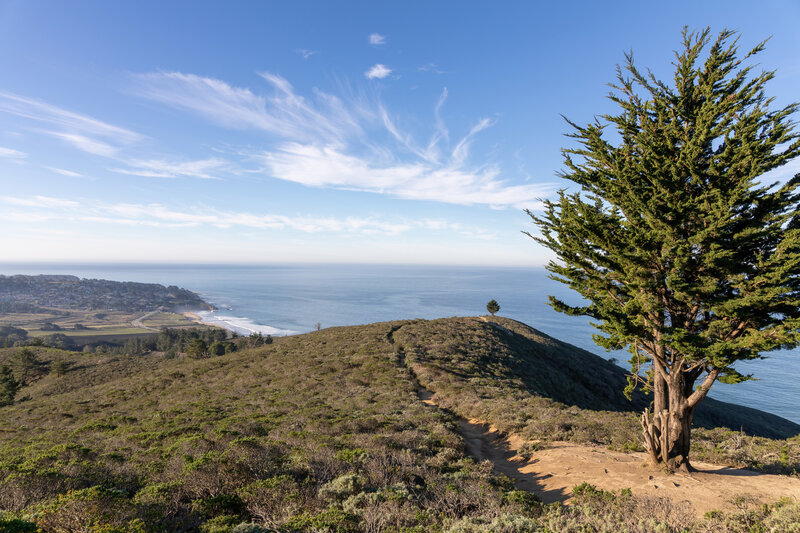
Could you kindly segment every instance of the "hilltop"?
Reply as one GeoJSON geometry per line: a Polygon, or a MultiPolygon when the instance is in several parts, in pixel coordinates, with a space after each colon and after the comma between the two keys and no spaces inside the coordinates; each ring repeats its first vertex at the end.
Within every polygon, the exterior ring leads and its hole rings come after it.
{"type": "MultiPolygon", "coordinates": [[[[39,347],[34,349],[41,372],[19,391],[15,405],[0,408],[0,419],[15,421],[0,430],[0,505],[18,525],[32,520],[44,531],[102,528],[117,531],[420,531],[524,531],[544,527],[560,531],[587,529],[672,531],[700,520],[692,513],[657,518],[646,510],[653,502],[643,495],[580,488],[575,506],[542,506],[535,495],[518,489],[510,478],[492,472],[492,464],[473,458],[462,436],[460,417],[483,420],[526,441],[530,455],[556,441],[590,443],[620,450],[635,449],[638,430],[636,411],[645,398],[627,402],[617,387],[625,372],[607,361],[512,320],[488,317],[401,321],[330,329],[274,340],[271,344],[204,359],[173,358],[158,352],[140,356],[77,353],[39,347]],[[420,401],[428,392],[440,409],[420,401]]],[[[700,418],[705,425],[726,424],[730,428],[698,430],[695,449],[700,457],[769,472],[795,473],[800,462],[797,434],[800,427],[778,417],[711,401],[700,418]]],[[[797,504],[765,507],[747,521],[779,524],[800,512],[797,504]]],[[[704,519],[705,526],[731,528],[745,519],[729,509],[704,519]]],[[[0,349],[0,364],[14,364],[20,348],[0,349]]]]}

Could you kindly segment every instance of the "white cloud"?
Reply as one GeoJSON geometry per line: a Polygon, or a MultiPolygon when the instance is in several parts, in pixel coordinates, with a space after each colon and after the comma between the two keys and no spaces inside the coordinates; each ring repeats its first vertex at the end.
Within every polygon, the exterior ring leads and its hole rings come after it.
{"type": "Polygon", "coordinates": [[[369,79],[384,79],[392,73],[392,69],[389,68],[382,64],[376,64],[367,71],[365,72],[365,76],[369,79]]]}
{"type": "Polygon", "coordinates": [[[371,33],[368,38],[370,45],[377,46],[386,44],[386,36],[376,33],[371,33]]]}
{"type": "MultiPolygon", "coordinates": [[[[262,172],[270,177],[310,186],[388,194],[399,198],[467,205],[487,205],[498,208],[513,207],[539,208],[538,198],[547,196],[553,191],[553,184],[514,184],[500,177],[500,170],[491,164],[475,165],[470,163],[471,147],[480,134],[494,123],[488,118],[479,119],[467,133],[451,142],[451,133],[440,114],[449,93],[444,88],[433,108],[434,123],[427,143],[419,144],[411,133],[405,132],[379,101],[368,101],[363,97],[345,101],[331,94],[316,91],[314,100],[303,98],[285,78],[268,72],[260,74],[274,90],[271,96],[257,95],[248,89],[233,87],[223,81],[180,73],[155,73],[137,76],[139,94],[178,108],[193,111],[221,125],[233,128],[253,128],[272,133],[280,143],[273,148],[240,155],[262,163],[262,168],[252,172],[262,172]]],[[[185,165],[156,161],[130,163],[132,168],[114,170],[134,174],[164,177],[182,175],[213,176],[215,159],[211,161],[211,167],[187,169],[185,165]]]]}
{"type": "Polygon", "coordinates": [[[44,133],[63,140],[80,150],[92,154],[107,157],[111,157],[117,154],[118,148],[104,142],[75,133],[66,133],[51,131],[45,131],[44,133]]]}
{"type": "Polygon", "coordinates": [[[132,160],[128,162],[129,168],[110,168],[111,171],[124,174],[141,176],[145,177],[166,178],[191,177],[205,179],[220,179],[216,174],[226,169],[227,161],[215,158],[194,161],[173,162],[161,160],[132,160]]]}
{"type": "Polygon", "coordinates": [[[0,220],[4,220],[10,222],[27,224],[48,222],[57,218],[54,214],[43,212],[34,213],[29,211],[22,211],[3,209],[0,213],[0,220]]]}
{"type": "Polygon", "coordinates": [[[292,230],[308,233],[326,232],[352,234],[378,234],[395,235],[414,229],[416,225],[403,221],[389,221],[371,217],[347,217],[289,216],[277,214],[258,214],[212,209],[202,206],[186,210],[179,210],[160,204],[135,204],[131,203],[111,204],[80,202],[68,199],[36,196],[30,198],[1,196],[0,203],[29,209],[25,211],[0,210],[0,219],[22,222],[41,222],[51,220],[72,221],[133,226],[177,228],[208,226],[223,229],[238,227],[259,230],[292,230]]]}
{"type": "Polygon", "coordinates": [[[782,166],[768,172],[759,177],[759,181],[764,184],[770,184],[774,182],[784,183],[796,175],[800,173],[800,157],[791,160],[782,166]]]}
{"type": "Polygon", "coordinates": [[[221,229],[242,228],[253,230],[291,230],[307,233],[329,233],[394,236],[417,230],[455,233],[474,239],[494,239],[494,235],[477,226],[470,226],[441,219],[419,219],[407,220],[400,218],[389,220],[376,217],[334,217],[299,215],[289,216],[278,214],[260,214],[220,210],[201,206],[181,210],[157,203],[145,204],[129,203],[109,204],[40,196],[26,197],[0,196],[0,203],[20,207],[25,210],[0,209],[0,219],[25,223],[44,222],[53,220],[136,227],[191,228],[207,226],[221,229]]]}
{"type": "Polygon", "coordinates": [[[44,208],[71,208],[78,207],[79,203],[72,200],[57,198],[42,196],[35,196],[31,198],[22,198],[18,197],[2,196],[0,198],[5,203],[18,206],[44,208]]]}
{"type": "MultiPolygon", "coordinates": [[[[466,205],[488,205],[502,207],[539,208],[537,198],[545,196],[550,192],[550,185],[509,185],[498,178],[499,172],[494,168],[472,171],[455,166],[439,166],[423,162],[400,163],[384,166],[373,164],[363,158],[346,154],[331,146],[324,147],[295,143],[286,143],[278,150],[261,154],[270,174],[277,178],[314,187],[326,187],[389,194],[405,199],[424,200],[466,205]]],[[[459,144],[461,153],[467,148],[459,144]]]]}
{"type": "Polygon", "coordinates": [[[307,59],[313,55],[317,54],[318,52],[313,50],[303,49],[298,49],[294,51],[299,54],[305,59],[307,59]]]}
{"type": "Polygon", "coordinates": [[[68,170],[55,167],[51,167],[47,166],[48,167],[43,167],[56,173],[59,174],[70,177],[79,177],[83,176],[80,173],[68,170]]]}
{"type": "Polygon", "coordinates": [[[17,150],[8,148],[0,147],[0,158],[3,158],[15,160],[22,160],[28,157],[28,154],[17,150]]]}
{"type": "Polygon", "coordinates": [[[448,72],[440,69],[436,63],[431,62],[419,67],[418,70],[426,72],[431,72],[437,74],[447,74],[448,72]]]}
{"type": "Polygon", "coordinates": [[[348,217],[344,218],[300,216],[293,217],[274,214],[258,214],[210,210],[204,208],[187,211],[178,211],[159,204],[120,204],[101,208],[107,215],[82,217],[81,220],[128,225],[159,225],[171,227],[193,227],[207,225],[223,229],[238,227],[262,230],[293,230],[309,233],[327,232],[346,233],[373,233],[396,234],[412,229],[408,224],[383,221],[371,218],[348,217]]]}
{"type": "Polygon", "coordinates": [[[96,155],[109,156],[114,155],[120,147],[134,143],[142,139],[141,135],[126,129],[77,113],[54,106],[37,100],[9,93],[0,92],[0,111],[36,122],[40,122],[48,125],[45,133],[65,141],[79,149],[96,155]]]}
{"type": "Polygon", "coordinates": [[[301,140],[324,139],[334,141],[352,132],[350,130],[356,122],[352,117],[341,117],[342,107],[338,98],[323,93],[319,94],[322,105],[321,110],[295,93],[290,83],[281,76],[266,72],[259,75],[273,87],[273,94],[268,97],[255,94],[248,89],[233,87],[220,80],[176,72],[143,74],[135,76],[138,85],[133,89],[141,96],[161,102],[174,107],[192,111],[222,126],[237,129],[254,129],[261,130],[286,138],[301,140]]]}

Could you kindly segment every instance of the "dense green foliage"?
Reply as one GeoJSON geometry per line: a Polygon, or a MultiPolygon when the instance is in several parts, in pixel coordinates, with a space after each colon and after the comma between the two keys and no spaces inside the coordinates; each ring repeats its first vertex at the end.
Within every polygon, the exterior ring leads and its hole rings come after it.
{"type": "Polygon", "coordinates": [[[500,307],[496,300],[492,299],[487,303],[486,308],[489,313],[493,316],[500,310],[500,307]]]}
{"type": "Polygon", "coordinates": [[[118,341],[105,340],[97,341],[90,337],[68,337],[63,334],[54,334],[15,342],[13,346],[44,346],[69,350],[113,354],[141,355],[155,351],[165,352],[170,358],[178,353],[191,353],[196,358],[212,355],[222,355],[238,349],[262,346],[272,342],[271,336],[254,333],[246,337],[240,336],[218,327],[184,327],[164,329],[158,333],[133,335],[118,341]]]}
{"type": "Polygon", "coordinates": [[[605,349],[630,348],[633,377],[654,392],[653,416],[642,416],[644,443],[653,461],[673,467],[688,467],[690,430],[693,412],[717,378],[730,384],[748,379],[733,368],[737,361],[757,358],[763,352],[797,345],[800,340],[800,224],[798,213],[800,175],[779,186],[760,184],[759,177],[800,155],[800,141],[790,117],[799,107],[795,104],[772,110],[764,89],[774,72],[756,74],[742,62],[763,50],[763,42],[739,59],[733,32],[724,30],[710,46],[709,30],[697,34],[684,30],[682,47],[676,54],[673,86],[637,70],[629,54],[609,98],[620,110],[584,127],[572,123],[579,147],[564,150],[566,170],[560,176],[581,187],[578,193],[561,192],[556,201],[546,201],[543,216],[531,214],[543,233],[536,239],[555,252],[558,259],[547,266],[554,276],[590,302],[584,306],[572,306],[551,297],[555,310],[592,317],[602,333],[594,338],[605,349]]]}
{"type": "MultiPolygon", "coordinates": [[[[541,397],[548,390],[566,390],[557,381],[570,379],[575,364],[601,376],[581,381],[561,400],[623,408],[628,400],[603,381],[624,379],[621,370],[597,357],[506,319],[464,319],[410,321],[328,329],[206,359],[168,358],[161,351],[139,356],[66,352],[45,347],[29,348],[44,369],[63,361],[65,372],[40,374],[19,392],[25,400],[0,409],[2,420],[15,420],[0,432],[0,530],[25,531],[32,522],[44,531],[149,532],[166,531],[240,532],[251,531],[434,531],[671,531],[738,521],[737,515],[722,514],[699,522],[690,510],[677,513],[666,501],[658,509],[633,495],[608,495],[584,487],[582,499],[576,507],[544,506],[532,495],[515,490],[509,479],[494,477],[490,466],[467,457],[452,413],[423,404],[417,397],[418,380],[436,393],[436,400],[468,409],[475,393],[481,414],[494,420],[533,405],[543,405],[553,414],[561,412],[578,426],[585,420],[602,429],[606,415],[621,427],[636,425],[631,415],[611,411],[600,413],[541,397]],[[521,377],[504,385],[515,372],[521,377]]],[[[785,523],[800,512],[796,504],[760,510],[756,523],[785,523]]],[[[21,349],[0,349],[0,364],[11,364],[21,349]]],[[[577,431],[570,438],[591,440],[591,434],[577,431]]],[[[617,430],[597,429],[599,439],[617,430]]]]}
{"type": "Polygon", "coordinates": [[[11,368],[5,365],[0,365],[0,407],[13,404],[14,400],[19,388],[19,382],[14,377],[11,368]]]}
{"type": "Polygon", "coordinates": [[[28,337],[27,331],[23,329],[10,326],[0,326],[0,347],[10,347],[16,344],[21,344],[25,343],[28,337]]]}

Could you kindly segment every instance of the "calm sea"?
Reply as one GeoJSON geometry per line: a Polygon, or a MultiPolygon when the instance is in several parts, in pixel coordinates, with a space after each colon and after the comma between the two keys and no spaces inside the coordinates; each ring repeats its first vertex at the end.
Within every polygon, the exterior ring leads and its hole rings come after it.
{"type": "MultiPolygon", "coordinates": [[[[608,353],[595,345],[590,337],[595,330],[585,318],[567,316],[554,312],[546,303],[549,293],[577,304],[576,298],[562,285],[547,278],[547,272],[540,268],[510,268],[366,265],[270,265],[258,266],[182,265],[48,264],[0,264],[0,274],[72,274],[80,277],[177,285],[194,291],[219,308],[205,318],[245,334],[254,331],[275,334],[303,333],[313,330],[318,322],[323,327],[361,324],[399,319],[486,315],[486,303],[493,298],[502,306],[499,314],[528,324],[552,336],[607,358],[614,357],[624,366],[626,353],[608,353]]],[[[800,349],[770,353],[765,360],[739,363],[737,369],[744,374],[751,373],[759,380],[735,385],[715,384],[710,396],[772,412],[800,424],[800,349]]]]}

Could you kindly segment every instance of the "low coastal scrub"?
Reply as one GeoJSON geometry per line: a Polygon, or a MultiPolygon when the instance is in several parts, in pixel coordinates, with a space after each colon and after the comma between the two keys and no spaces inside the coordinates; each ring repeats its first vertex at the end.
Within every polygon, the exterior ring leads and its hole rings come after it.
{"type": "MultiPolygon", "coordinates": [[[[640,394],[629,401],[622,394],[626,381],[624,370],[598,356],[552,338],[524,324],[501,317],[443,319],[434,321],[409,321],[392,334],[396,348],[403,351],[405,361],[421,385],[434,394],[436,403],[462,417],[487,421],[506,433],[515,433],[531,443],[562,440],[603,445],[618,451],[641,451],[639,415],[650,399],[640,394]]],[[[707,399],[696,412],[692,446],[692,458],[748,468],[767,473],[797,474],[800,469],[800,426],[781,418],[756,410],[707,399]]]]}
{"type": "MultiPolygon", "coordinates": [[[[319,531],[341,532],[550,531],[750,531],[755,523],[764,530],[782,530],[800,515],[798,504],[785,502],[767,508],[744,504],[740,513],[713,513],[699,520],[690,507],[582,486],[574,506],[543,505],[533,494],[516,490],[510,479],[492,474],[492,465],[467,456],[454,414],[482,418],[532,439],[568,438],[622,447],[634,438],[635,421],[614,402],[603,412],[581,406],[595,401],[593,380],[574,384],[541,374],[536,379],[573,394],[574,405],[544,397],[525,372],[527,352],[505,354],[511,344],[497,341],[513,321],[487,323],[474,318],[437,321],[407,321],[322,330],[216,356],[174,359],[159,351],[137,355],[81,353],[38,347],[20,357],[18,348],[0,349],[0,365],[28,369],[13,405],[0,408],[5,423],[0,431],[0,531],[204,532],[319,531]],[[451,410],[440,410],[419,401],[417,381],[434,392],[437,401],[451,410]],[[509,367],[507,356],[520,360],[509,367]]],[[[785,463],[797,464],[791,441],[757,441],[728,430],[709,430],[708,441],[719,444],[720,454],[749,454],[786,446],[785,463]]],[[[521,349],[532,333],[511,334],[521,349]]]]}

